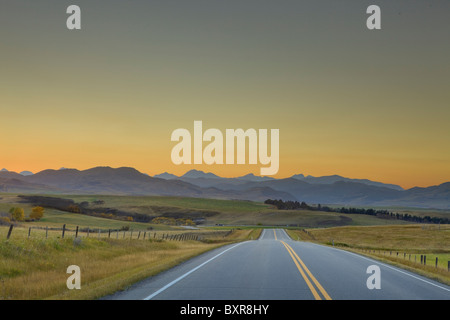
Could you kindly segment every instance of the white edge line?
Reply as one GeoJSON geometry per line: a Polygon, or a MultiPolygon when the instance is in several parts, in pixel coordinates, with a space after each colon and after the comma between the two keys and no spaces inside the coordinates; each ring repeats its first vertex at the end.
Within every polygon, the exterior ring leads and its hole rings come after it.
{"type": "Polygon", "coordinates": [[[296,241],[290,237],[287,233],[285,229],[282,229],[282,230],[287,238],[287,240],[293,240],[296,241]]]}
{"type": "MultiPolygon", "coordinates": [[[[444,287],[416,276],[410,273],[411,272],[406,272],[394,267],[379,261],[379,260],[374,259],[365,257],[365,256],[355,253],[349,251],[336,248],[330,248],[351,254],[359,257],[369,261],[377,263],[383,265],[383,266],[391,269],[403,274],[407,275],[411,277],[429,284],[442,289],[450,292],[450,289],[444,287]]],[[[322,245],[311,243],[311,244],[315,245],[322,246],[322,245]]],[[[329,248],[331,247],[325,246],[324,246],[323,247],[329,248]]]]}
{"type": "Polygon", "coordinates": [[[260,238],[259,236],[258,241],[259,239],[263,239],[266,229],[263,229],[261,235],[260,233],[260,238]]]}
{"type": "Polygon", "coordinates": [[[240,245],[245,242],[241,242],[225,250],[206,261],[194,268],[189,271],[176,279],[169,283],[152,294],[143,299],[144,300],[149,300],[167,289],[187,276],[200,268],[215,259],[223,254],[228,251],[240,245]]]}

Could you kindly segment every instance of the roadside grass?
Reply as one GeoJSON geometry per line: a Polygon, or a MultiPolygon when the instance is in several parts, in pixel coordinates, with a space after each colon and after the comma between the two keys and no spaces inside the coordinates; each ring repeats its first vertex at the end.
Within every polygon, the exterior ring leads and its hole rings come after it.
{"type": "Polygon", "coordinates": [[[136,282],[170,268],[197,255],[226,244],[249,239],[255,230],[234,230],[227,236],[223,238],[223,232],[204,236],[203,241],[173,241],[157,239],[119,239],[103,237],[99,239],[95,237],[76,237],[67,235],[63,240],[60,236],[60,232],[52,231],[46,239],[44,230],[36,230],[33,236],[28,239],[28,228],[14,228],[11,238],[6,240],[7,227],[2,226],[0,230],[0,300],[61,299],[96,299],[126,288],[136,282]],[[76,265],[80,267],[81,273],[81,290],[69,290],[66,285],[67,278],[71,275],[65,272],[70,265],[76,265]]]}
{"type": "Polygon", "coordinates": [[[372,257],[384,262],[390,263],[418,273],[446,284],[450,285],[450,273],[448,269],[448,261],[450,261],[450,225],[431,225],[416,224],[410,225],[370,226],[350,226],[315,229],[294,229],[286,230],[293,240],[309,241],[326,245],[333,245],[341,249],[348,250],[372,257]],[[421,264],[421,256],[426,256],[426,265],[421,264]],[[438,258],[438,266],[435,265],[436,257],[438,258]]]}
{"type": "Polygon", "coordinates": [[[256,240],[260,237],[262,230],[261,228],[240,228],[236,229],[232,229],[234,230],[227,238],[231,240],[237,240],[241,239],[250,240],[256,240]]]}

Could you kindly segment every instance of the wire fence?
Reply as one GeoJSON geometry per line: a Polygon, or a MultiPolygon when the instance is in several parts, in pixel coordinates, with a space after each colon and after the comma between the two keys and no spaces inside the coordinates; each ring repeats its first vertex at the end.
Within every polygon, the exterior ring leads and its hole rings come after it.
{"type": "Polygon", "coordinates": [[[450,260],[442,258],[442,256],[440,260],[439,254],[414,254],[408,253],[392,250],[386,250],[364,249],[358,249],[361,251],[366,253],[378,255],[395,260],[399,260],[424,266],[433,267],[437,269],[445,269],[450,273],[450,260]]]}
{"type": "Polygon", "coordinates": [[[18,228],[13,225],[3,229],[7,229],[6,236],[6,240],[13,238],[17,235],[17,237],[31,239],[65,238],[69,237],[78,238],[116,239],[141,240],[149,240],[186,241],[190,240],[199,241],[204,241],[205,239],[224,238],[233,232],[233,230],[223,231],[188,231],[184,232],[172,231],[160,231],[124,229],[106,229],[85,227],[81,228],[79,226],[68,228],[65,224],[61,227],[38,227],[18,228]]]}

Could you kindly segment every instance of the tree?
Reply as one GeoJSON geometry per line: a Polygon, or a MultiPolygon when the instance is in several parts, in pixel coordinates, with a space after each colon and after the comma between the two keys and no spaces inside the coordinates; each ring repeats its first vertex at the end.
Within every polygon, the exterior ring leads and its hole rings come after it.
{"type": "Polygon", "coordinates": [[[81,213],[81,211],[78,205],[74,204],[72,204],[68,206],[68,211],[70,212],[77,213],[81,213]]]}
{"type": "Polygon", "coordinates": [[[44,215],[45,209],[43,207],[37,206],[32,208],[32,212],[30,214],[30,218],[36,220],[40,220],[44,215]]]}
{"type": "Polygon", "coordinates": [[[9,212],[11,213],[11,216],[13,220],[18,221],[23,221],[25,218],[25,216],[23,208],[17,207],[12,207],[9,212]]]}

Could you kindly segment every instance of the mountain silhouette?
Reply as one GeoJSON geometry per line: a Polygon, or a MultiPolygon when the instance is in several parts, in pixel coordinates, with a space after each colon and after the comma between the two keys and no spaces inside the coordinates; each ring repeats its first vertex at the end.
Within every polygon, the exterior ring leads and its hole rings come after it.
{"type": "Polygon", "coordinates": [[[151,177],[133,168],[127,167],[114,168],[108,167],[96,167],[85,170],[70,169],[58,170],[48,169],[29,175],[25,175],[5,170],[0,171],[0,191],[15,193],[34,193],[89,194],[175,196],[262,201],[269,199],[275,199],[305,201],[310,204],[337,204],[347,206],[401,206],[450,209],[450,182],[444,183],[440,185],[423,188],[417,187],[405,190],[395,185],[386,184],[365,179],[349,179],[337,175],[321,177],[305,176],[301,174],[282,179],[277,179],[270,177],[261,177],[250,174],[233,178],[226,178],[196,170],[192,170],[179,177],[169,173],[165,173],[151,177]]]}
{"type": "Polygon", "coordinates": [[[274,190],[268,187],[250,187],[246,194],[231,190],[226,191],[211,187],[204,188],[176,179],[168,180],[150,176],[130,167],[113,168],[109,167],[96,167],[85,170],[69,169],[59,170],[47,169],[32,175],[25,176],[9,171],[0,172],[0,191],[5,192],[53,193],[74,194],[99,194],[122,195],[151,195],[196,197],[263,201],[269,197],[295,200],[293,196],[285,192],[274,190]]]}
{"type": "Polygon", "coordinates": [[[366,179],[352,179],[344,177],[338,175],[334,175],[318,177],[314,177],[309,175],[305,177],[302,173],[291,177],[297,179],[314,184],[332,184],[339,181],[355,182],[362,183],[368,185],[376,186],[385,187],[397,190],[404,190],[401,186],[373,181],[366,179]]]}

